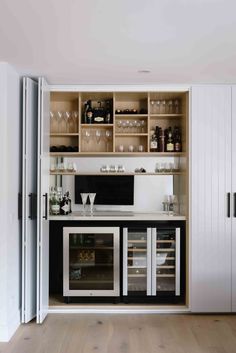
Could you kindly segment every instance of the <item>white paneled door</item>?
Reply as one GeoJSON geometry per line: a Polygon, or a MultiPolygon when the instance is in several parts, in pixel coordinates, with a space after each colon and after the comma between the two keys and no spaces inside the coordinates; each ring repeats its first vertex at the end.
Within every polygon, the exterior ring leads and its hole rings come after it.
{"type": "Polygon", "coordinates": [[[40,78],[38,83],[39,87],[38,92],[38,164],[37,168],[38,174],[38,211],[37,234],[37,323],[42,323],[46,316],[48,311],[49,287],[49,223],[48,216],[49,212],[48,203],[49,179],[49,165],[50,161],[49,156],[49,134],[50,130],[49,128],[50,120],[49,116],[50,104],[50,96],[49,87],[44,79],[40,78]]]}
{"type": "Polygon", "coordinates": [[[196,312],[231,312],[231,216],[230,212],[231,174],[231,86],[195,86],[192,90],[192,115],[190,140],[191,148],[191,237],[192,241],[190,258],[191,262],[191,311],[196,312]]]}
{"type": "Polygon", "coordinates": [[[232,311],[236,313],[236,86],[233,86],[232,89],[232,153],[232,195],[231,202],[232,208],[231,206],[232,228],[232,311]]]}
{"type": "Polygon", "coordinates": [[[23,171],[22,176],[22,318],[22,322],[26,323],[33,319],[36,315],[36,246],[37,236],[36,205],[37,183],[37,132],[38,110],[38,83],[29,78],[23,78],[23,127],[22,150],[22,167],[23,171]]]}

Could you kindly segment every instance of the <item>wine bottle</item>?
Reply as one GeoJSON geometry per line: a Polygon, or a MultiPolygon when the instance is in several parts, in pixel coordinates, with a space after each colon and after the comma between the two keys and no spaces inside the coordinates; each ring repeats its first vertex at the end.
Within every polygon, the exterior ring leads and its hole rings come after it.
{"type": "Polygon", "coordinates": [[[157,137],[154,131],[153,132],[151,136],[150,147],[150,152],[157,152],[158,148],[158,142],[157,137]]]}
{"type": "Polygon", "coordinates": [[[171,126],[168,131],[168,138],[166,146],[166,151],[168,152],[172,152],[174,151],[174,147],[173,136],[171,126]]]}
{"type": "Polygon", "coordinates": [[[180,130],[177,126],[176,128],[175,126],[174,131],[173,137],[174,141],[174,151],[177,152],[181,152],[182,148],[181,135],[180,130]]]}
{"type": "Polygon", "coordinates": [[[163,129],[161,128],[159,128],[159,141],[158,139],[159,152],[165,152],[165,133],[163,129]]]}
{"type": "Polygon", "coordinates": [[[87,104],[88,106],[86,112],[86,123],[88,124],[92,124],[93,122],[93,111],[91,103],[91,100],[88,100],[87,104]]]}

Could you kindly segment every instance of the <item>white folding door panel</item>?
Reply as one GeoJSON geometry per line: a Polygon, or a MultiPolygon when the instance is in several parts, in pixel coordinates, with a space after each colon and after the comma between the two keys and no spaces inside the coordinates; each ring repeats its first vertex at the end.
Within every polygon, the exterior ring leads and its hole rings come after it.
{"type": "Polygon", "coordinates": [[[38,111],[38,83],[29,78],[23,78],[23,141],[22,166],[23,170],[22,185],[22,322],[26,323],[33,319],[36,315],[36,248],[37,232],[36,209],[37,179],[37,133],[38,111]]]}
{"type": "Polygon", "coordinates": [[[217,86],[195,86],[192,90],[192,112],[190,142],[191,146],[191,250],[190,258],[191,262],[191,288],[190,295],[191,301],[190,305],[193,312],[231,312],[231,219],[228,213],[228,195],[231,191],[231,86],[217,86]]]}
{"type": "Polygon", "coordinates": [[[50,96],[49,87],[44,79],[40,77],[39,81],[38,100],[38,207],[37,252],[37,323],[42,323],[47,314],[48,310],[49,288],[49,231],[48,208],[49,175],[49,165],[50,161],[49,152],[49,126],[50,122],[49,118],[50,100],[50,96]]]}
{"type": "Polygon", "coordinates": [[[232,88],[232,195],[231,202],[232,206],[231,210],[232,224],[232,311],[236,313],[236,88],[235,84],[232,88]]]}

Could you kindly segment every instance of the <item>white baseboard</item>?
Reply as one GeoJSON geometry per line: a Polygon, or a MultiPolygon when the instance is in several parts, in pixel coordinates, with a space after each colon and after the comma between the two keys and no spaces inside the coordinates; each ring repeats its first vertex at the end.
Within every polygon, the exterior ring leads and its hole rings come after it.
{"type": "Polygon", "coordinates": [[[8,342],[14,334],[19,326],[20,326],[21,321],[20,318],[20,310],[14,315],[13,315],[9,318],[8,319],[7,323],[5,324],[0,325],[0,342],[8,342]]]}

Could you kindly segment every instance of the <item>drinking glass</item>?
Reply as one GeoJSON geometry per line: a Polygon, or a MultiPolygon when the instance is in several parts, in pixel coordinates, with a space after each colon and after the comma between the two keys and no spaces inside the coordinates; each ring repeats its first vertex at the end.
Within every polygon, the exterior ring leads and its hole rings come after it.
{"type": "Polygon", "coordinates": [[[74,133],[78,132],[78,112],[76,111],[72,111],[71,115],[73,124],[73,130],[70,132],[76,132],[74,133]]]}
{"type": "Polygon", "coordinates": [[[173,113],[173,101],[171,100],[169,100],[167,104],[168,106],[168,113],[171,114],[173,113]]]}
{"type": "Polygon", "coordinates": [[[51,111],[50,112],[50,129],[51,133],[54,132],[54,121],[55,113],[51,111]]]}
{"type": "Polygon", "coordinates": [[[167,101],[163,100],[161,102],[161,113],[164,114],[166,113],[166,102],[167,101]]]}
{"type": "Polygon", "coordinates": [[[86,207],[87,199],[89,195],[88,193],[80,193],[81,199],[82,199],[83,209],[83,210],[84,215],[86,211],[86,207]]]}
{"type": "Polygon", "coordinates": [[[112,137],[112,131],[110,130],[106,130],[105,133],[106,150],[106,152],[109,152],[109,142],[111,141],[112,137]]]}
{"type": "Polygon", "coordinates": [[[84,130],[83,133],[83,137],[87,144],[89,143],[91,134],[90,130],[84,130]]]}
{"type": "Polygon", "coordinates": [[[122,132],[125,133],[126,131],[127,124],[126,121],[123,120],[122,123],[122,132]]]}
{"type": "Polygon", "coordinates": [[[154,114],[155,105],[155,101],[153,100],[151,100],[150,103],[150,113],[153,114],[154,114]]]}
{"type": "Polygon", "coordinates": [[[117,127],[119,132],[123,131],[122,130],[122,120],[118,120],[117,123],[117,127]]]}
{"type": "Polygon", "coordinates": [[[144,133],[145,133],[145,120],[141,120],[140,125],[141,123],[141,132],[144,133]]]}
{"type": "Polygon", "coordinates": [[[96,130],[95,133],[96,143],[99,144],[101,140],[101,131],[100,130],[96,130]]]}
{"type": "Polygon", "coordinates": [[[58,129],[58,133],[61,133],[62,131],[61,127],[63,116],[63,112],[59,111],[57,111],[56,115],[57,119],[58,129]]]}
{"type": "Polygon", "coordinates": [[[129,126],[130,132],[134,132],[133,131],[134,124],[133,121],[129,121],[129,126]]]}
{"type": "Polygon", "coordinates": [[[63,117],[65,121],[65,132],[68,133],[69,131],[69,121],[71,117],[71,113],[69,111],[65,111],[63,115],[63,117]]]}
{"type": "Polygon", "coordinates": [[[157,109],[156,107],[156,113],[159,114],[161,113],[161,102],[162,101],[158,100],[156,102],[157,109]]]}
{"type": "Polygon", "coordinates": [[[93,210],[95,210],[93,208],[96,195],[96,193],[89,193],[90,208],[90,213],[93,214],[93,210]]]}
{"type": "Polygon", "coordinates": [[[175,110],[175,114],[179,114],[180,112],[180,104],[178,99],[176,99],[174,103],[175,110]]]}

